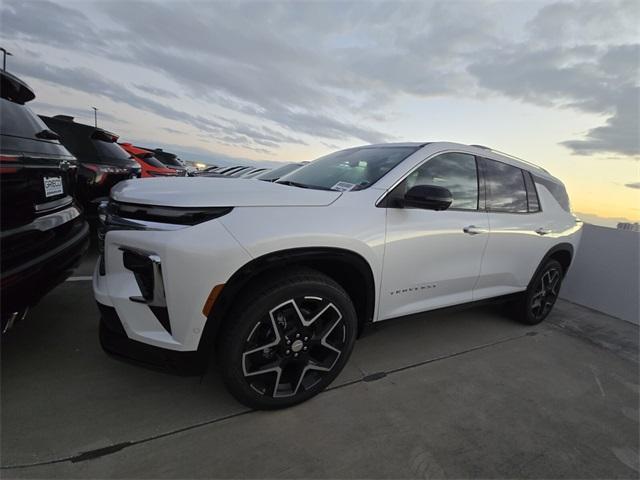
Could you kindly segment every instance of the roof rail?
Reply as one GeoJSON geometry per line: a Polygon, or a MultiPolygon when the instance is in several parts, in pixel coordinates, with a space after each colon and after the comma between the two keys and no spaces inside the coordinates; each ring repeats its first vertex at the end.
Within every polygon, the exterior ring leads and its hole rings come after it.
{"type": "Polygon", "coordinates": [[[481,145],[475,144],[469,145],[469,146],[488,150],[524,163],[531,166],[543,171],[549,174],[547,170],[540,166],[528,161],[516,156],[503,152],[493,148],[481,145]]]}

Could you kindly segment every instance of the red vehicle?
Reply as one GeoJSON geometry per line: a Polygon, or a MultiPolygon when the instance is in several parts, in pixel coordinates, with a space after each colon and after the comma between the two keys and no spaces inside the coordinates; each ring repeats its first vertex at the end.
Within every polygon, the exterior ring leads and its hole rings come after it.
{"type": "Polygon", "coordinates": [[[177,176],[179,172],[177,170],[167,167],[158,160],[151,151],[139,148],[129,143],[119,143],[119,145],[139,163],[142,169],[142,178],[150,177],[169,176],[177,176]]]}

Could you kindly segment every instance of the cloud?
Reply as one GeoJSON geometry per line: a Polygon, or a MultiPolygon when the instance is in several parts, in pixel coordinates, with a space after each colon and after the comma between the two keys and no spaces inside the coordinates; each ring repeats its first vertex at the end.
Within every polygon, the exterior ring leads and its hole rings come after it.
{"type": "MultiPolygon", "coordinates": [[[[54,66],[19,58],[14,62],[13,67],[20,74],[39,79],[55,85],[63,85],[68,88],[83,92],[108,98],[115,102],[123,103],[138,109],[153,113],[162,117],[183,122],[208,133],[218,135],[226,134],[230,138],[235,138],[237,144],[253,149],[252,144],[273,147],[277,146],[276,142],[285,143],[303,143],[302,141],[265,127],[251,127],[232,120],[224,120],[220,121],[199,115],[194,115],[171,107],[166,104],[138,95],[120,84],[110,82],[101,77],[94,71],[84,68],[71,68],[54,66]]],[[[59,114],[68,111],[72,113],[78,109],[60,109],[59,114]]],[[[266,149],[260,148],[261,153],[271,153],[266,149]]]]}
{"type": "Polygon", "coordinates": [[[562,144],[578,155],[611,154],[638,156],[638,58],[637,22],[640,17],[639,4],[633,0],[599,1],[530,3],[440,2],[305,2],[295,5],[273,2],[127,2],[125,15],[122,2],[68,3],[4,1],[0,7],[1,39],[57,48],[61,52],[74,52],[76,59],[54,64],[46,55],[31,63],[11,59],[18,72],[72,89],[109,98],[175,122],[174,131],[184,131],[180,124],[196,128],[207,140],[270,154],[285,145],[307,145],[312,137],[327,145],[357,141],[373,143],[395,139],[390,119],[402,117],[392,110],[400,99],[445,97],[487,99],[495,94],[531,104],[601,115],[603,124],[590,127],[581,138],[566,139],[562,144]],[[187,111],[185,104],[203,107],[187,111]],[[124,75],[111,65],[121,65],[124,75]]]}
{"type": "MultiPolygon", "coordinates": [[[[69,115],[83,122],[92,123],[94,120],[94,111],[90,108],[77,108],[61,105],[53,104],[36,100],[28,105],[34,110],[38,110],[38,114],[44,114],[52,116],[60,114],[69,115]]],[[[98,111],[98,120],[108,120],[113,122],[128,123],[125,119],[118,118],[108,112],[98,111]]]]}
{"type": "Polygon", "coordinates": [[[633,156],[640,155],[640,146],[638,135],[640,128],[639,89],[637,83],[637,73],[640,55],[639,44],[605,46],[599,45],[560,46],[532,48],[524,43],[502,47],[486,52],[468,67],[469,72],[476,77],[481,87],[528,103],[563,108],[572,108],[580,111],[609,115],[604,125],[590,129],[582,139],[568,140],[561,143],[577,154],[588,155],[598,153],[610,153],[633,156]]]}
{"type": "Polygon", "coordinates": [[[632,183],[629,183],[625,184],[625,188],[626,187],[634,189],[640,189],[640,182],[636,182],[632,183]]]}
{"type": "Polygon", "coordinates": [[[137,84],[132,85],[138,90],[149,94],[153,96],[161,97],[166,98],[178,98],[177,94],[166,89],[150,85],[137,84]]]}
{"type": "Polygon", "coordinates": [[[640,155],[640,119],[638,103],[640,96],[640,89],[632,88],[627,92],[623,93],[615,110],[615,114],[608,119],[605,125],[591,129],[587,132],[584,139],[566,141],[561,143],[577,153],[586,155],[599,152],[608,152],[635,157],[640,155]]]}
{"type": "Polygon", "coordinates": [[[33,1],[15,1],[3,0],[0,12],[0,23],[4,36],[20,40],[27,40],[48,45],[54,45],[64,49],[71,48],[76,48],[89,44],[95,47],[103,47],[107,44],[100,35],[96,35],[87,16],[75,9],[60,4],[45,0],[33,1]]]}
{"type": "Polygon", "coordinates": [[[582,0],[580,1],[562,1],[543,6],[536,15],[528,24],[532,41],[549,45],[574,45],[609,42],[613,39],[616,43],[637,42],[638,29],[637,25],[640,14],[640,6],[636,0],[582,0]]]}

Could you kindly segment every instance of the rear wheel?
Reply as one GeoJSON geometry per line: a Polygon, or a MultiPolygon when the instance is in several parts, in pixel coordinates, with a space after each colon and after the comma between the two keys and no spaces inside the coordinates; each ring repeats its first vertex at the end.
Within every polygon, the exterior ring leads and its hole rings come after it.
{"type": "Polygon", "coordinates": [[[557,299],[563,278],[563,269],[560,263],[555,260],[548,260],[541,269],[537,272],[528,289],[521,300],[515,304],[515,312],[517,319],[526,324],[533,325],[540,323],[549,315],[557,299]]]}
{"type": "Polygon", "coordinates": [[[311,398],[332,382],[342,369],[352,350],[357,330],[357,321],[353,304],[344,290],[329,277],[310,269],[299,269],[270,280],[252,295],[246,295],[238,300],[238,305],[227,317],[227,326],[221,337],[219,356],[224,382],[231,393],[241,402],[253,408],[272,409],[287,407],[311,398]]]}

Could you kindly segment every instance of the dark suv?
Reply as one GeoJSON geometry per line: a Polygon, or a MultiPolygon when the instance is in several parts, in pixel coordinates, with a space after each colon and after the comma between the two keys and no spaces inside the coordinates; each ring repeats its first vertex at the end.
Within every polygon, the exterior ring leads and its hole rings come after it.
{"type": "Polygon", "coordinates": [[[40,116],[46,125],[60,136],[61,143],[78,159],[79,165],[77,178],[76,195],[89,217],[95,216],[99,199],[109,196],[110,189],[121,180],[140,177],[140,166],[117,143],[118,136],[105,130],[73,121],[73,117],[62,115],[57,115],[53,117],[40,116]]]}
{"type": "Polygon", "coordinates": [[[155,157],[163,164],[169,168],[176,170],[178,176],[186,176],[188,172],[186,167],[180,158],[176,155],[172,153],[164,151],[163,149],[159,148],[152,149],[143,147],[137,147],[152,151],[155,157]]]}
{"type": "Polygon", "coordinates": [[[24,104],[36,97],[29,86],[15,76],[0,70],[1,87],[0,130],[0,194],[1,198],[0,231],[0,283],[2,331],[6,330],[46,293],[68,276],[88,246],[88,227],[72,195],[77,160],[58,142],[58,137],[24,104]]]}

